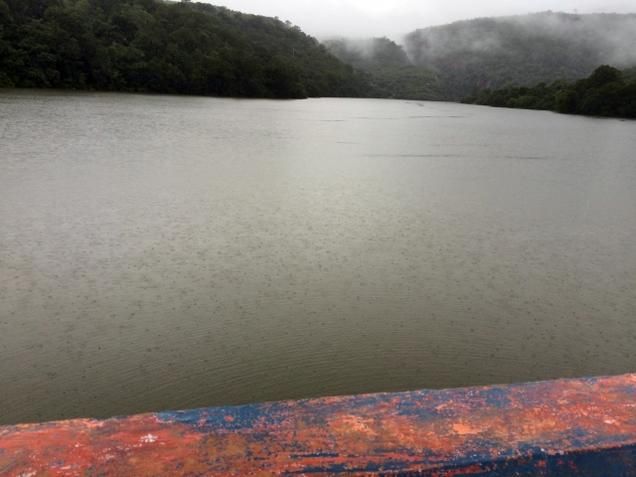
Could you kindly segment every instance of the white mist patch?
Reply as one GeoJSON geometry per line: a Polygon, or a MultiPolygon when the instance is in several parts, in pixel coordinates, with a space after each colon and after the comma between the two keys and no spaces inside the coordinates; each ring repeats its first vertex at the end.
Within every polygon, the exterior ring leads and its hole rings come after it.
{"type": "Polygon", "coordinates": [[[158,436],[152,434],[149,434],[145,435],[140,438],[140,442],[143,444],[149,444],[154,443],[158,440],[158,436]]]}

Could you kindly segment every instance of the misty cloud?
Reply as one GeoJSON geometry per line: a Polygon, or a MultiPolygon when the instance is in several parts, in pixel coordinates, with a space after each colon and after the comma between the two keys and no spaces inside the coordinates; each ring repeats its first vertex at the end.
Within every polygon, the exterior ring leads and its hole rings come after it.
{"type": "Polygon", "coordinates": [[[516,50],[519,42],[525,39],[538,47],[549,43],[553,48],[558,46],[572,48],[580,52],[593,51],[597,57],[595,61],[614,64],[618,66],[630,66],[636,63],[636,15],[631,16],[607,14],[587,15],[575,15],[546,12],[530,15],[481,19],[457,22],[443,27],[435,27],[417,30],[406,37],[405,43],[407,52],[414,61],[423,63],[460,52],[464,53],[487,54],[495,55],[516,50]]]}
{"type": "Polygon", "coordinates": [[[208,2],[247,12],[279,17],[284,20],[289,20],[310,34],[320,37],[346,36],[353,37],[388,36],[397,41],[405,34],[419,28],[444,24],[459,20],[479,17],[515,15],[548,10],[576,13],[611,12],[626,13],[636,11],[636,6],[632,0],[616,0],[612,1],[592,0],[485,0],[478,2],[471,0],[428,0],[393,0],[389,2],[382,0],[325,0],[318,2],[311,0],[206,0],[208,2]]]}

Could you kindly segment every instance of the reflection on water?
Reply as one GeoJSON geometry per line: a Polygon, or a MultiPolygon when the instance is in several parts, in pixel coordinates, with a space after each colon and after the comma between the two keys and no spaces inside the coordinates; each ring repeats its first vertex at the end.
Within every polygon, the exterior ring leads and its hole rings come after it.
{"type": "Polygon", "coordinates": [[[82,416],[95,416],[335,394],[523,381],[544,378],[628,372],[636,369],[636,163],[636,123],[441,103],[330,99],[284,102],[127,95],[1,92],[0,109],[0,423],[82,416]]]}

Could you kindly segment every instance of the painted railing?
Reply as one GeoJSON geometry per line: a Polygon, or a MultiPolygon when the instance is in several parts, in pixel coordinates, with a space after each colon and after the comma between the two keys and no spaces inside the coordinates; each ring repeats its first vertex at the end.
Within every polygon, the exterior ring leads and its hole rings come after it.
{"type": "Polygon", "coordinates": [[[636,374],[626,376],[544,382],[518,385],[329,398],[149,414],[106,420],[82,420],[0,427],[0,475],[28,477],[45,476],[181,476],[354,475],[463,476],[636,476],[636,374]]]}

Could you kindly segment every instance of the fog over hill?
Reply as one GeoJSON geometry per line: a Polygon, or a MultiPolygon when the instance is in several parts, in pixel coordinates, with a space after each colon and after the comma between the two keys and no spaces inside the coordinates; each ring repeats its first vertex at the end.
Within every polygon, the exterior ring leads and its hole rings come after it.
{"type": "Polygon", "coordinates": [[[632,13],[636,11],[634,0],[482,0],[478,1],[470,0],[390,0],[330,0],[319,2],[308,0],[207,0],[208,2],[228,7],[234,10],[280,18],[296,24],[306,32],[321,39],[343,36],[360,38],[387,37],[398,42],[405,33],[430,26],[443,25],[462,20],[481,17],[495,17],[519,15],[550,10],[554,11],[585,14],[606,12],[625,13],[632,13]]]}
{"type": "Polygon", "coordinates": [[[405,51],[414,64],[436,71],[444,85],[445,97],[456,99],[484,88],[493,88],[510,85],[531,85],[545,81],[577,79],[587,76],[600,64],[610,64],[622,68],[636,65],[636,14],[597,14],[581,15],[547,12],[527,15],[495,18],[482,18],[417,30],[407,35],[404,40],[405,51]]]}
{"type": "Polygon", "coordinates": [[[590,75],[599,65],[608,64],[624,70],[636,65],[636,14],[570,14],[546,12],[519,16],[483,18],[416,30],[404,36],[401,44],[385,37],[355,40],[342,38],[320,42],[291,23],[274,18],[242,13],[204,3],[151,0],[0,0],[0,87],[41,87],[234,96],[290,98],[340,96],[459,100],[485,89],[529,85],[557,80],[576,80],[590,75]]]}
{"type": "Polygon", "coordinates": [[[408,99],[441,99],[442,97],[438,76],[427,67],[417,66],[410,60],[403,47],[387,38],[357,39],[349,39],[339,38],[325,41],[324,43],[330,53],[342,61],[354,67],[367,73],[374,90],[378,96],[408,99]]]}
{"type": "Polygon", "coordinates": [[[401,46],[385,38],[363,39],[333,39],[324,42],[330,52],[343,61],[368,72],[381,84],[394,88],[393,94],[424,99],[460,99],[484,89],[518,85],[522,86],[558,80],[574,80],[589,76],[600,64],[610,64],[622,69],[636,65],[636,14],[592,14],[584,15],[544,12],[519,16],[474,19],[417,30],[405,36],[401,46]]]}

